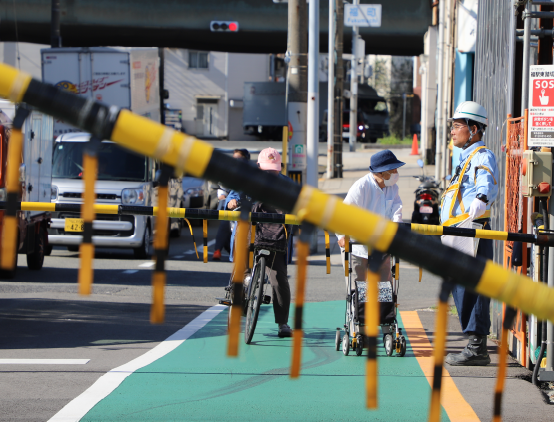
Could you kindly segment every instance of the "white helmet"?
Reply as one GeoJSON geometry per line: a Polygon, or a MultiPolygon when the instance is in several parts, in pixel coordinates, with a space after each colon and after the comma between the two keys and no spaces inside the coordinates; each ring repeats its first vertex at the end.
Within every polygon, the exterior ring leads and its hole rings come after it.
{"type": "Polygon", "coordinates": [[[456,109],[452,118],[448,119],[448,121],[452,121],[458,119],[471,120],[478,122],[488,127],[488,122],[487,113],[484,107],[477,103],[472,101],[465,101],[459,105],[456,109]]]}

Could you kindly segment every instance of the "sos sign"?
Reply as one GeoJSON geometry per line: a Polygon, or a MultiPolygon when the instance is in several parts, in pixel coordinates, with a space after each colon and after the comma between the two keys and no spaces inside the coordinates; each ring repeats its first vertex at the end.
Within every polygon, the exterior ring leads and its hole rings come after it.
{"type": "Polygon", "coordinates": [[[554,79],[534,79],[533,83],[532,100],[532,107],[543,107],[554,106],[554,79]]]}

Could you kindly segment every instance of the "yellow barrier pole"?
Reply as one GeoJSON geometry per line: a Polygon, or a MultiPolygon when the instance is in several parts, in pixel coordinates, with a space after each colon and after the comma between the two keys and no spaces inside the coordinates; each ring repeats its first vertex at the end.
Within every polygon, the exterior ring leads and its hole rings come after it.
{"type": "Polygon", "coordinates": [[[282,143],[282,155],[281,153],[282,161],[282,169],[281,173],[286,176],[287,174],[287,169],[288,147],[288,126],[283,126],[282,143]]]}
{"type": "Polygon", "coordinates": [[[325,239],[326,262],[326,273],[329,274],[331,273],[330,252],[330,244],[329,233],[326,231],[324,231],[325,239]]]}
{"type": "Polygon", "coordinates": [[[251,238],[249,256],[249,266],[248,268],[252,269],[253,267],[254,248],[255,238],[256,228],[256,224],[252,222],[251,229],[251,238]]]}
{"type": "Polygon", "coordinates": [[[234,253],[233,259],[234,263],[232,287],[233,289],[233,303],[229,310],[231,313],[228,336],[228,341],[227,356],[234,357],[238,355],[238,348],[240,329],[240,323],[243,305],[243,280],[247,255],[247,239],[249,224],[246,220],[240,220],[236,229],[234,253]]]}
{"type": "Polygon", "coordinates": [[[84,221],[83,234],[83,238],[80,247],[80,257],[81,263],[78,274],[79,293],[83,295],[88,295],[91,293],[93,280],[93,263],[95,248],[92,242],[93,227],[93,223],[95,216],[94,204],[96,199],[95,186],[98,164],[97,151],[101,141],[95,137],[91,137],[84,150],[83,157],[84,200],[81,206],[81,215],[84,221]]]}
{"type": "Polygon", "coordinates": [[[295,317],[293,333],[293,343],[292,360],[290,374],[290,378],[298,378],[300,374],[303,335],[302,324],[303,310],[305,299],[305,293],[307,269],[307,260],[309,253],[311,239],[315,231],[315,227],[310,224],[306,223],[301,226],[301,232],[297,244],[297,277],[296,290],[295,313],[295,317]]]}
{"type": "Polygon", "coordinates": [[[506,307],[504,315],[501,337],[501,341],[499,347],[499,358],[497,380],[495,388],[493,422],[501,422],[502,419],[501,414],[502,397],[504,388],[506,373],[508,346],[508,334],[513,322],[513,320],[516,315],[516,310],[510,307],[506,307]]]}
{"type": "Polygon", "coordinates": [[[7,199],[7,205],[4,217],[4,224],[2,234],[2,244],[0,264],[0,268],[5,271],[12,272],[15,270],[18,245],[18,228],[17,207],[18,197],[20,193],[19,168],[22,162],[23,146],[23,135],[22,130],[25,120],[29,114],[29,110],[21,106],[18,107],[13,121],[12,130],[8,146],[7,173],[6,181],[7,199]]]}
{"type": "Polygon", "coordinates": [[[208,239],[207,241],[208,233],[208,221],[204,219],[203,222],[203,262],[206,263],[208,262],[208,245],[207,247],[208,239]]]}
{"type": "Polygon", "coordinates": [[[167,210],[168,198],[168,183],[172,169],[166,166],[162,166],[162,171],[160,177],[158,188],[158,203],[156,221],[156,231],[153,244],[156,263],[152,278],[153,294],[153,298],[150,317],[151,323],[163,323],[165,319],[165,312],[164,295],[166,280],[165,264],[168,248],[168,241],[169,219],[167,210]]]}
{"type": "Polygon", "coordinates": [[[188,225],[190,233],[192,237],[194,248],[197,258],[198,260],[199,258],[199,256],[196,243],[195,240],[194,235],[190,221],[186,218],[184,218],[184,219],[188,225]]]}
{"type": "Polygon", "coordinates": [[[344,273],[345,277],[349,277],[349,261],[350,241],[350,237],[346,235],[344,238],[344,273]]]}
{"type": "Polygon", "coordinates": [[[434,367],[432,388],[431,401],[429,415],[429,422],[440,422],[442,375],[446,345],[447,323],[448,299],[449,295],[452,290],[452,285],[443,280],[439,297],[438,311],[436,317],[435,336],[433,356],[434,360],[434,367]]]}
{"type": "Polygon", "coordinates": [[[368,348],[366,367],[366,407],[372,409],[378,408],[377,394],[378,390],[377,344],[379,320],[378,283],[380,280],[379,266],[381,259],[370,260],[367,275],[367,288],[365,310],[365,334],[367,338],[368,348]]]}

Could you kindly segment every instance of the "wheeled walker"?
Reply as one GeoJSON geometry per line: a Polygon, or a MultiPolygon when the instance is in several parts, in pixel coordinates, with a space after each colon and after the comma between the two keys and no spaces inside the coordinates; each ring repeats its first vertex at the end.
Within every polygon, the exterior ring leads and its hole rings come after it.
{"type": "MultiPolygon", "coordinates": [[[[364,315],[367,287],[367,281],[353,281],[351,255],[348,251],[348,268],[346,278],[346,305],[344,331],[343,335],[341,328],[337,328],[335,338],[335,347],[337,351],[342,350],[344,355],[348,355],[351,349],[355,351],[357,356],[362,355],[363,351],[368,345],[364,335],[365,319],[364,315]]],[[[393,258],[393,282],[387,280],[379,282],[379,294],[378,299],[380,310],[380,325],[383,336],[383,342],[387,356],[392,356],[395,351],[397,356],[403,357],[406,352],[406,340],[396,319],[399,282],[398,260],[393,258]]],[[[383,254],[373,251],[368,261],[368,269],[378,272],[379,267],[383,259],[383,254]]]]}

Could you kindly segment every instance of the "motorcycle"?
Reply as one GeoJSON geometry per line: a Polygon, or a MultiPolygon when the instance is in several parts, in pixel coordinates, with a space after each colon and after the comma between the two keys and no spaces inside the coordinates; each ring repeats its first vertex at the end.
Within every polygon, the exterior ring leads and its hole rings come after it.
{"type": "Polygon", "coordinates": [[[422,224],[440,225],[440,220],[439,209],[441,189],[437,181],[432,177],[424,175],[423,168],[424,162],[420,159],[417,162],[422,169],[422,176],[412,176],[418,179],[421,183],[415,192],[416,198],[414,204],[414,210],[412,216],[411,223],[422,224]]]}

